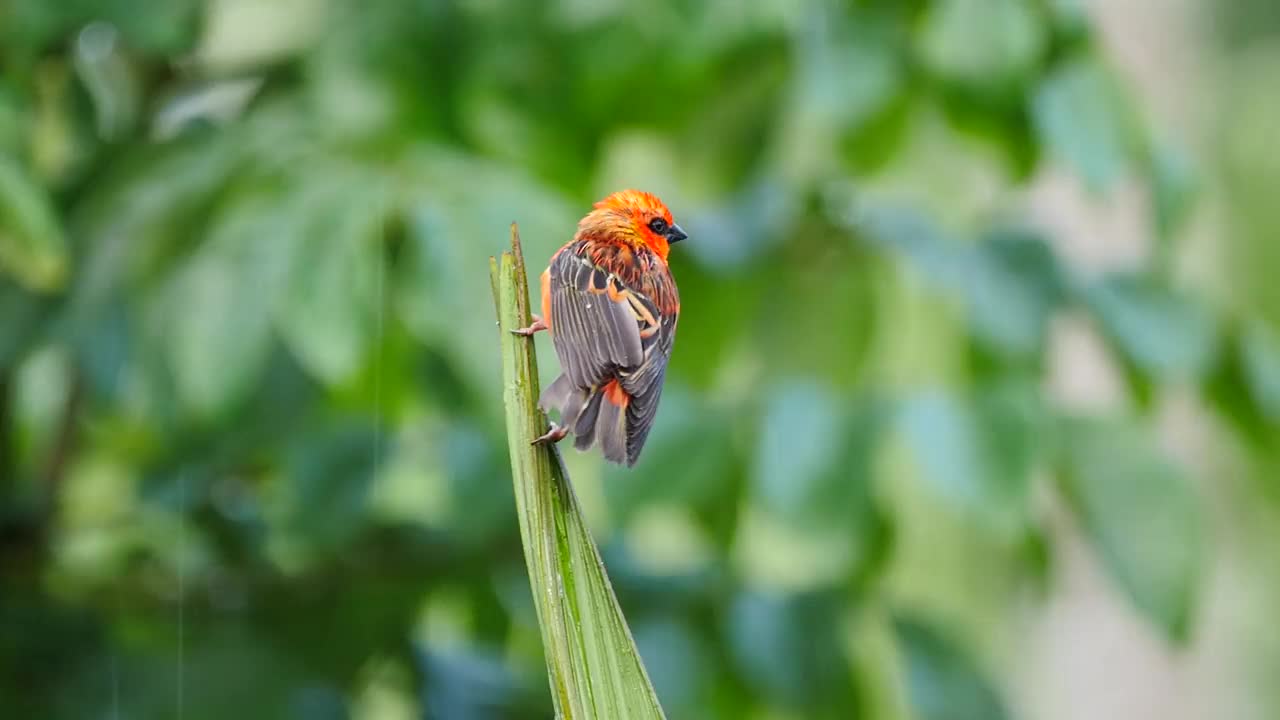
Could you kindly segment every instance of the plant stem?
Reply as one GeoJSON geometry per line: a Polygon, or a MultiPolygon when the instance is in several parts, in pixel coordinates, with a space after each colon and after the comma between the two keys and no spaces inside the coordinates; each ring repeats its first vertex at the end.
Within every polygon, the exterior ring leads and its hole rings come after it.
{"type": "Polygon", "coordinates": [[[528,285],[518,231],[513,223],[511,230],[512,249],[490,263],[503,362],[504,400],[515,496],[522,541],[543,640],[553,701],[559,718],[574,719],[615,718],[660,719],[664,717],[581,511],[556,445],[538,446],[530,444],[547,429],[547,420],[537,406],[539,387],[533,340],[509,332],[530,324],[528,285]]]}

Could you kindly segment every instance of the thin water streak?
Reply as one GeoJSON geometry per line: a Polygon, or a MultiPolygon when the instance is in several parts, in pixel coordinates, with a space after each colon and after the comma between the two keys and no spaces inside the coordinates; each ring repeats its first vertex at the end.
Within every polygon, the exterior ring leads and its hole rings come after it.
{"type": "Polygon", "coordinates": [[[184,717],[185,701],[185,581],[185,544],[186,522],[186,474],[181,472],[178,477],[178,494],[179,522],[177,542],[178,618],[177,696],[178,712],[179,720],[184,717]]]}

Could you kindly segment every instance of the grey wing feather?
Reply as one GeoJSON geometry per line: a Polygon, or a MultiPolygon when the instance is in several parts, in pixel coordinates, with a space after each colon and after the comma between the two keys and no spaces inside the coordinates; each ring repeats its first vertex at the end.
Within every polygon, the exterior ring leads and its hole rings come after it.
{"type": "Polygon", "coordinates": [[[612,301],[605,291],[609,278],[605,271],[594,267],[576,255],[565,252],[553,264],[550,280],[552,337],[564,371],[574,385],[581,388],[590,388],[608,379],[621,370],[636,368],[644,362],[645,356],[636,320],[626,301],[612,301]]]}
{"type": "Polygon", "coordinates": [[[645,361],[635,372],[621,374],[621,385],[632,398],[627,410],[627,439],[628,463],[633,464],[637,458],[653,425],[664,383],[667,365],[673,348],[677,316],[669,315],[662,318],[662,326],[656,335],[656,340],[645,361]]]}

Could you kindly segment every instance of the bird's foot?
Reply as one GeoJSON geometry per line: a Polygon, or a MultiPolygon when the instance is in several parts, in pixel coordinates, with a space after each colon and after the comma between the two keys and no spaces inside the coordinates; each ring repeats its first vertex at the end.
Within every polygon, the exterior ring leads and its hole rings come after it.
{"type": "Polygon", "coordinates": [[[514,334],[528,337],[540,330],[546,330],[548,327],[541,316],[533,315],[534,322],[530,325],[523,328],[512,329],[510,332],[514,334]]]}
{"type": "Polygon", "coordinates": [[[569,432],[569,428],[560,426],[551,421],[549,430],[544,434],[532,441],[530,445],[539,445],[549,443],[556,443],[563,439],[569,432]]]}

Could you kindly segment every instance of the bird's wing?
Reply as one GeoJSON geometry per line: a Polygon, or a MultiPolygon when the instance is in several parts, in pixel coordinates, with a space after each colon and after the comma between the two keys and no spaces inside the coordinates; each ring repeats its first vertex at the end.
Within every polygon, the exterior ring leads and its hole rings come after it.
{"type": "Polygon", "coordinates": [[[678,308],[657,315],[658,323],[645,348],[645,360],[636,370],[620,372],[620,384],[631,398],[627,408],[627,451],[629,464],[634,464],[653,424],[665,378],[665,373],[672,350],[678,318],[678,308]]]}
{"type": "Polygon", "coordinates": [[[551,335],[564,372],[574,386],[585,389],[593,389],[624,371],[636,370],[644,363],[645,356],[640,324],[634,308],[644,303],[610,271],[597,265],[588,257],[567,250],[556,254],[549,269],[550,319],[551,335]]]}
{"type": "MultiPolygon", "coordinates": [[[[630,285],[587,253],[580,254],[567,249],[554,258],[547,274],[552,336],[565,375],[574,386],[589,393],[602,417],[615,418],[609,421],[610,430],[595,433],[611,440],[603,443],[608,457],[622,463],[624,449],[626,464],[634,464],[653,425],[674,340],[680,306],[675,284],[665,263],[653,265],[630,285]],[[606,392],[614,380],[619,384],[622,394],[606,392]],[[596,392],[606,395],[602,402],[596,392]]],[[[589,446],[593,436],[588,434],[579,441],[589,446]]],[[[587,418],[593,413],[583,410],[587,418]]]]}

